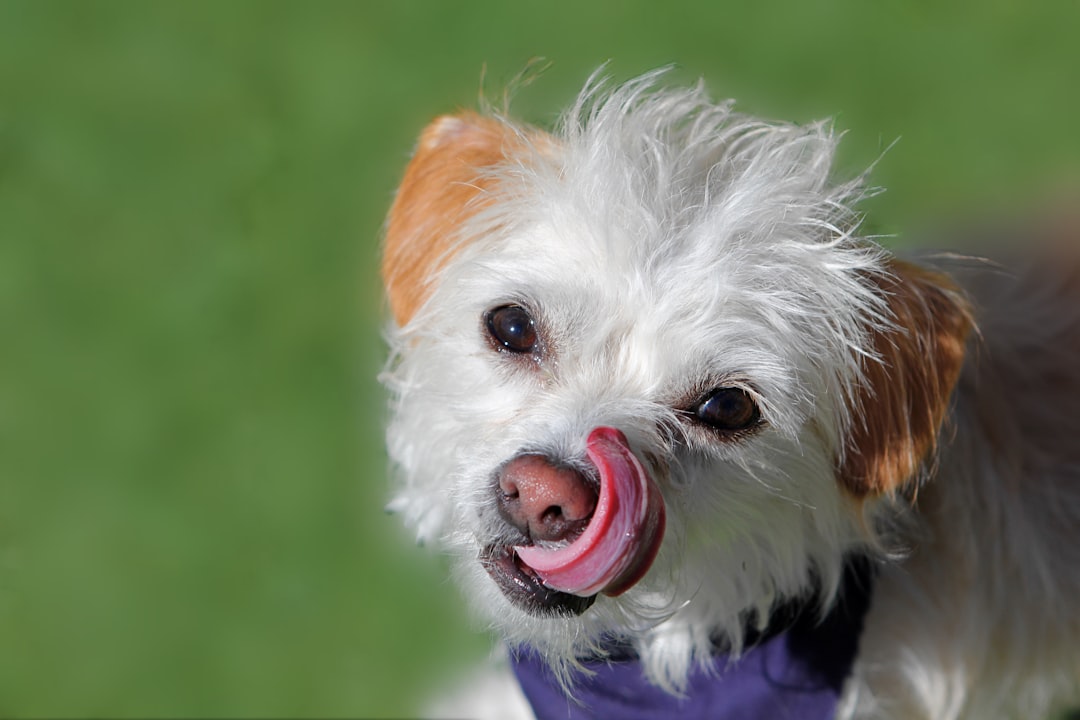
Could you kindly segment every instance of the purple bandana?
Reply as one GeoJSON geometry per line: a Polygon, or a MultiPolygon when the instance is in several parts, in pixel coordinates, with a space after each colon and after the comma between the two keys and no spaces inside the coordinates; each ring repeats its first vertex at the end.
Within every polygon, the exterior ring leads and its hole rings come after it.
{"type": "Polygon", "coordinates": [[[635,720],[668,718],[721,720],[726,719],[811,720],[833,718],[844,682],[851,670],[870,597],[872,573],[867,563],[855,560],[847,566],[841,598],[828,616],[819,621],[812,607],[786,606],[773,615],[769,630],[757,637],[748,638],[748,645],[753,643],[733,665],[725,654],[716,654],[711,672],[696,670],[690,675],[685,697],[675,697],[647,682],[638,661],[628,652],[615,651],[612,658],[584,662],[595,675],[578,677],[572,701],[565,696],[545,663],[532,651],[524,649],[511,657],[513,670],[538,720],[583,720],[593,718],[635,720]]]}

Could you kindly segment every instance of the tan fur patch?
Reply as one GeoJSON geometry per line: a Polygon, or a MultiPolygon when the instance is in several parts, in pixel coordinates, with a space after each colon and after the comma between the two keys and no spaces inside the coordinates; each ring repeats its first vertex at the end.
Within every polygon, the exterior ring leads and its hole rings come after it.
{"type": "Polygon", "coordinates": [[[963,363],[966,341],[973,325],[970,309],[949,277],[894,259],[888,268],[889,274],[874,278],[887,302],[899,331],[875,333],[873,350],[881,361],[864,361],[865,383],[859,391],[845,455],[838,473],[842,484],[857,497],[890,492],[900,488],[917,473],[921,464],[932,453],[963,363]]]}
{"type": "Polygon", "coordinates": [[[504,160],[511,148],[520,141],[512,128],[496,120],[471,113],[437,118],[423,132],[390,211],[387,223],[382,264],[382,275],[394,318],[399,326],[408,322],[430,293],[430,281],[452,251],[456,231],[464,221],[484,206],[484,191],[492,184],[481,171],[504,160]]]}

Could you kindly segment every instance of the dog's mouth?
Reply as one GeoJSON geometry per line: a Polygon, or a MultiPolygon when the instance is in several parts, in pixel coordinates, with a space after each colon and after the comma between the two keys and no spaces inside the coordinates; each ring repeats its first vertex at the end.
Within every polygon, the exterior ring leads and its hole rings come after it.
{"type": "Polygon", "coordinates": [[[577,616],[585,612],[596,601],[596,595],[582,596],[559,591],[546,586],[534,570],[523,562],[512,546],[487,546],[481,553],[479,560],[504,594],[518,607],[536,616],[577,616]]]}
{"type": "Polygon", "coordinates": [[[594,603],[598,594],[616,596],[628,590],[646,574],[660,547],[665,527],[664,503],[658,487],[632,451],[624,434],[615,428],[599,427],[590,431],[585,451],[600,478],[600,490],[595,509],[581,533],[570,542],[556,547],[535,544],[519,546],[488,546],[481,552],[480,561],[504,594],[519,608],[537,616],[580,615],[594,603]]]}

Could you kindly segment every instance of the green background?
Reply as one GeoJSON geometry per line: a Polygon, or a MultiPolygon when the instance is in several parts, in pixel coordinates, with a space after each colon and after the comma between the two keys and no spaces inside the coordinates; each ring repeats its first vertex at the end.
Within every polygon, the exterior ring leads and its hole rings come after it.
{"type": "Polygon", "coordinates": [[[386,402],[375,378],[385,355],[379,335],[385,314],[376,273],[380,224],[417,132],[435,114],[476,104],[484,70],[493,97],[535,55],[552,60],[551,69],[515,99],[517,114],[547,124],[599,63],[618,79],[674,62],[673,82],[705,78],[714,95],[739,97],[742,110],[799,121],[831,116],[847,133],[840,171],[857,173],[899,137],[874,174],[890,191],[868,203],[871,230],[892,233],[937,218],[1023,205],[1074,190],[1080,165],[1080,4],[1073,2],[588,2],[186,3],[0,2],[0,716],[404,716],[451,671],[487,654],[490,638],[471,630],[440,557],[414,548],[398,521],[381,511],[390,491],[381,438],[386,402]]]}

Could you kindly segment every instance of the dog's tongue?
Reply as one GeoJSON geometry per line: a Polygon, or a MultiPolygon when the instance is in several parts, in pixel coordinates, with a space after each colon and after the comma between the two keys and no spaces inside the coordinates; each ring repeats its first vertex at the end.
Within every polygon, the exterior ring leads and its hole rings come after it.
{"type": "Polygon", "coordinates": [[[529,546],[514,547],[518,557],[538,575],[546,586],[556,590],[588,597],[602,591],[612,597],[626,591],[645,574],[658,551],[665,527],[664,504],[658,488],[630,449],[623,433],[612,427],[597,427],[591,431],[587,440],[587,454],[600,473],[600,491],[595,511],[585,531],[570,545],[557,549],[529,546]]]}

